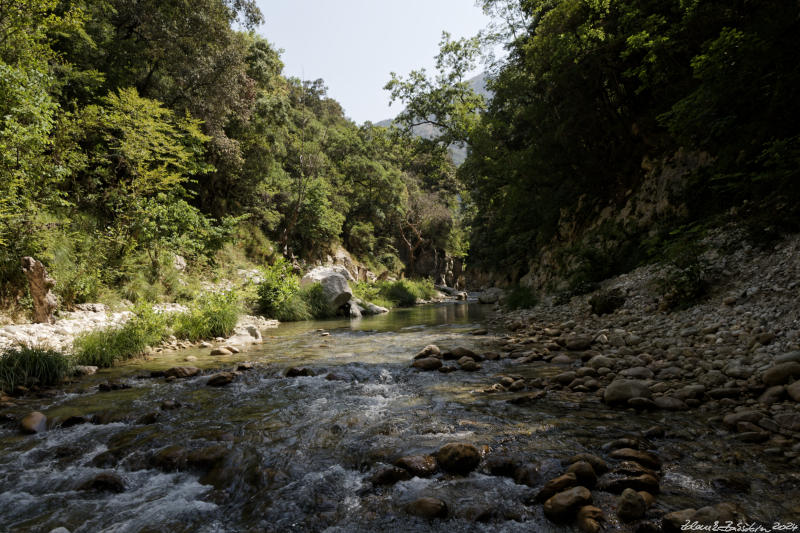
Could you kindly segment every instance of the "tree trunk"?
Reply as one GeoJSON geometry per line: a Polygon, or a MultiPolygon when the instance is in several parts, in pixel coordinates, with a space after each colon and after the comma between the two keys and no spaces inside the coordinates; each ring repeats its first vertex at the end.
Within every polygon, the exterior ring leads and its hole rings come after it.
{"type": "Polygon", "coordinates": [[[30,291],[34,304],[34,323],[54,323],[55,319],[53,313],[57,306],[57,300],[54,294],[49,290],[55,285],[55,280],[49,277],[43,264],[39,261],[31,257],[22,257],[22,269],[28,279],[30,286],[30,291]]]}

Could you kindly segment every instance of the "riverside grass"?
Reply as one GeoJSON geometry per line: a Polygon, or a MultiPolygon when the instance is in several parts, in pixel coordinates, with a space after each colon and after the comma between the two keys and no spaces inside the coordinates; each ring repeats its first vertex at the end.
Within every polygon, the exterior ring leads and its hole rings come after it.
{"type": "Polygon", "coordinates": [[[63,354],[54,350],[37,347],[20,346],[5,350],[0,357],[0,390],[11,392],[18,386],[44,385],[49,386],[58,384],[72,371],[73,363],[71,359],[63,354]]]}
{"type": "Polygon", "coordinates": [[[175,318],[174,333],[176,337],[192,341],[196,341],[220,337],[227,337],[232,334],[237,323],[240,310],[239,298],[235,292],[230,291],[221,293],[204,295],[191,304],[188,312],[180,314],[175,318]]]}
{"type": "Polygon", "coordinates": [[[88,365],[109,368],[118,362],[142,355],[148,346],[160,343],[169,334],[169,318],[166,314],[155,311],[151,306],[141,305],[135,308],[133,317],[122,326],[102,329],[86,333],[77,337],[74,342],[75,362],[80,365],[88,365]]]}

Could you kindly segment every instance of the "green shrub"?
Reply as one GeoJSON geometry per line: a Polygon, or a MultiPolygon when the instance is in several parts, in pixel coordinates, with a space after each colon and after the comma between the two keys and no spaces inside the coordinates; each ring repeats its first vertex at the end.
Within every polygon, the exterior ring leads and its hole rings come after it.
{"type": "Polygon", "coordinates": [[[381,282],[376,283],[364,282],[358,282],[352,285],[354,297],[361,299],[362,301],[369,302],[382,307],[389,308],[394,307],[396,304],[383,296],[381,292],[381,282]]]}
{"type": "Polygon", "coordinates": [[[208,294],[196,300],[192,304],[187,312],[178,315],[175,320],[174,334],[179,338],[195,341],[220,337],[227,337],[232,334],[238,320],[240,307],[237,295],[232,291],[222,293],[208,294]]]}
{"type": "Polygon", "coordinates": [[[362,282],[355,284],[354,295],[363,300],[388,308],[400,306],[413,306],[418,299],[430,300],[436,295],[436,290],[431,279],[413,280],[404,279],[396,281],[381,281],[373,283],[362,282]]]}
{"type": "Polygon", "coordinates": [[[518,285],[511,288],[503,299],[503,306],[511,310],[518,309],[526,309],[534,307],[538,302],[537,295],[528,287],[518,285]]]}
{"type": "Polygon", "coordinates": [[[589,304],[593,313],[599,316],[612,313],[624,305],[626,298],[622,290],[618,288],[611,290],[598,292],[589,299],[589,304]]]}
{"type": "MultiPolygon", "coordinates": [[[[293,273],[290,265],[284,258],[279,256],[273,264],[264,270],[264,281],[259,284],[257,292],[258,294],[257,305],[259,312],[270,318],[285,320],[282,316],[301,314],[295,312],[300,305],[295,297],[299,291],[299,280],[293,273]]],[[[301,297],[299,301],[303,301],[301,297]]]]}
{"type": "Polygon", "coordinates": [[[21,346],[5,350],[0,358],[0,389],[10,392],[17,386],[42,385],[46,386],[55,385],[62,381],[70,372],[72,368],[72,361],[65,355],[53,350],[34,347],[21,346]]]}
{"type": "Polygon", "coordinates": [[[661,306],[663,310],[684,309],[690,307],[706,296],[711,285],[708,269],[699,260],[681,268],[677,268],[658,281],[659,288],[663,296],[661,306]]]}
{"type": "Polygon", "coordinates": [[[117,363],[143,354],[147,347],[161,342],[168,334],[168,326],[169,320],[167,316],[154,310],[149,306],[142,305],[135,308],[133,317],[122,326],[102,329],[82,334],[75,339],[74,346],[76,363],[82,365],[89,365],[101,367],[110,367],[117,363]]]}
{"type": "Polygon", "coordinates": [[[283,322],[292,322],[310,320],[313,318],[307,302],[303,298],[299,292],[291,295],[287,298],[282,300],[273,310],[272,314],[269,316],[283,322]]]}

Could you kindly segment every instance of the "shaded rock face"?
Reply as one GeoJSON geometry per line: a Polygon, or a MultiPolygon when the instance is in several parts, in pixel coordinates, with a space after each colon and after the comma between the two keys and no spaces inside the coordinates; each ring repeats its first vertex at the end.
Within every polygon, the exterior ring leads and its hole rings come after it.
{"type": "Polygon", "coordinates": [[[51,291],[52,287],[55,285],[55,281],[48,274],[43,264],[39,261],[31,257],[22,257],[22,269],[29,282],[30,288],[30,292],[34,305],[34,323],[47,323],[51,324],[55,322],[53,314],[58,305],[56,297],[51,291]]]}
{"type": "Polygon", "coordinates": [[[395,466],[405,469],[414,476],[423,477],[428,477],[434,474],[438,470],[438,465],[435,458],[429,455],[414,455],[401,458],[395,462],[395,466]]]}
{"type": "Polygon", "coordinates": [[[325,298],[331,311],[335,311],[350,301],[354,297],[348,283],[348,279],[337,269],[330,267],[317,267],[309,272],[301,279],[300,286],[304,288],[319,283],[322,287],[325,298]]]}

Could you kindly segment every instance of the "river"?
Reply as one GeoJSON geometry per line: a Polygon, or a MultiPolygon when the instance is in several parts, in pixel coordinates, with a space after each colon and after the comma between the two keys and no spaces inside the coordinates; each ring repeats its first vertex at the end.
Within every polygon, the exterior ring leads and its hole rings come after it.
{"type": "MultiPolygon", "coordinates": [[[[772,472],[782,467],[736,443],[716,437],[714,428],[696,415],[668,413],[639,414],[606,408],[594,397],[563,394],[524,406],[505,402],[521,393],[488,394],[481,391],[509,372],[528,378],[564,370],[539,363],[516,365],[513,360],[485,361],[481,372],[421,372],[409,367],[413,355],[427,344],[487,351],[496,332],[480,337],[469,333],[487,325],[488,306],[473,304],[444,304],[402,309],[352,322],[340,320],[286,324],[266,332],[266,343],[234,356],[211,357],[206,350],[187,350],[104,370],[69,387],[52,398],[24,399],[12,414],[19,415],[34,409],[44,412],[55,427],[35,436],[24,436],[10,423],[0,429],[0,531],[47,531],[60,526],[75,532],[380,531],[573,531],[572,526],[556,526],[543,517],[541,505],[526,503],[537,489],[477,470],[467,476],[436,475],[375,487],[368,480],[378,468],[408,454],[433,453],[446,442],[471,442],[491,456],[506,456],[534,467],[543,482],[564,472],[561,460],[582,451],[603,455],[603,444],[618,437],[637,436],[653,425],[665,426],[668,436],[653,444],[665,463],[656,507],[662,512],[728,501],[743,506],[753,518],[767,521],[782,516],[791,503],[768,496],[775,489],[772,472]],[[229,371],[245,360],[254,364],[226,387],[207,387],[208,375],[171,381],[149,375],[180,364],[229,371]],[[407,515],[405,505],[422,496],[434,496],[448,503],[449,519],[432,521],[407,515]],[[86,481],[105,473],[123,482],[119,493],[80,489],[86,481]],[[314,376],[285,377],[288,367],[309,368],[314,376]],[[97,385],[110,381],[128,387],[102,392],[97,385]]],[[[595,492],[595,503],[605,509],[613,507],[614,495],[595,492]]],[[[609,529],[619,526],[610,515],[609,529]]]]}

